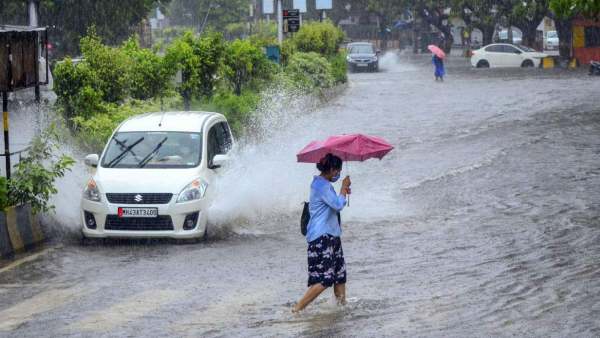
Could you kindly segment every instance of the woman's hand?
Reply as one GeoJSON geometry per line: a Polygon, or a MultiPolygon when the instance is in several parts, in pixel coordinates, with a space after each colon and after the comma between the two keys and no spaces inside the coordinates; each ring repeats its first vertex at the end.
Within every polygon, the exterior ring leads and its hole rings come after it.
{"type": "Polygon", "coordinates": [[[340,192],[343,196],[347,196],[346,195],[351,193],[351,188],[350,190],[351,182],[350,177],[348,176],[346,176],[342,182],[342,186],[340,192]]]}

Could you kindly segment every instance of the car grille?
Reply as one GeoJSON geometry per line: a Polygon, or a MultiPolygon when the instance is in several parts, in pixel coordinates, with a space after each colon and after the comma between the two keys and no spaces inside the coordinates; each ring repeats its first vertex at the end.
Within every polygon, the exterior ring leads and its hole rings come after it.
{"type": "Polygon", "coordinates": [[[172,220],[170,216],[159,216],[155,218],[120,218],[116,215],[107,215],[105,226],[105,230],[139,231],[165,231],[174,230],[172,220]]]}
{"type": "Polygon", "coordinates": [[[174,194],[168,193],[107,193],[106,195],[109,202],[116,204],[132,204],[136,205],[151,204],[165,204],[169,203],[173,195],[174,194]]]}

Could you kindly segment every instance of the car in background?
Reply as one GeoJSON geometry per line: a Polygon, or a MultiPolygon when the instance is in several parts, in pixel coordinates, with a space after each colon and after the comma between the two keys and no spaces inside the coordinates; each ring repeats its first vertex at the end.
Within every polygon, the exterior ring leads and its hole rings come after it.
{"type": "Polygon", "coordinates": [[[346,60],[347,62],[348,68],[351,72],[362,71],[360,70],[371,71],[378,71],[379,67],[379,57],[380,51],[375,49],[372,43],[366,42],[357,42],[353,43],[349,43],[346,48],[347,54],[346,60]]]}
{"type": "Polygon", "coordinates": [[[132,117],[121,124],[112,135],[101,156],[94,154],[85,157],[85,164],[96,169],[85,188],[81,201],[82,232],[85,238],[98,238],[115,237],[119,238],[158,237],[181,239],[201,239],[206,235],[208,211],[214,197],[213,185],[216,175],[216,170],[229,161],[229,152],[233,145],[231,130],[225,117],[221,114],[204,112],[166,112],[162,113],[150,113],[132,117]]]}
{"type": "Polygon", "coordinates": [[[539,67],[541,60],[547,56],[547,54],[541,53],[531,48],[521,45],[505,44],[499,43],[497,44],[490,44],[472,52],[471,63],[473,67],[482,68],[519,67],[539,67]]]}
{"type": "Polygon", "coordinates": [[[500,43],[509,43],[519,45],[522,43],[522,33],[517,30],[513,30],[512,32],[513,38],[511,43],[508,38],[508,31],[509,30],[505,29],[498,32],[497,40],[494,40],[500,43]]]}
{"type": "Polygon", "coordinates": [[[544,43],[544,50],[553,51],[555,51],[559,49],[559,38],[557,32],[558,31],[548,31],[545,38],[544,43]]]}

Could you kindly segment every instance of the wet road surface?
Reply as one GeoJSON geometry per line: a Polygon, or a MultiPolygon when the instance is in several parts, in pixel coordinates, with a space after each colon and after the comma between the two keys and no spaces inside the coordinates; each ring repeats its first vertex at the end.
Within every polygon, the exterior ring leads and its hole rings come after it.
{"type": "MultiPolygon", "coordinates": [[[[351,74],[349,87],[336,99],[313,111],[308,101],[274,96],[265,111],[260,140],[241,146],[236,162],[218,182],[220,200],[215,204],[207,242],[191,245],[177,245],[167,241],[118,241],[81,245],[76,237],[76,224],[64,221],[65,234],[49,245],[56,246],[31,262],[0,272],[0,336],[30,337],[49,336],[83,337],[92,336],[347,336],[476,337],[487,336],[600,336],[600,81],[581,72],[530,70],[476,70],[463,66],[463,60],[450,61],[445,83],[435,83],[429,58],[385,56],[380,73],[351,74]],[[348,306],[336,307],[330,289],[301,315],[291,315],[290,308],[306,289],[306,245],[297,228],[301,201],[306,198],[314,167],[293,162],[295,152],[311,140],[332,134],[356,132],[381,135],[397,147],[385,160],[353,163],[343,169],[354,178],[351,205],[343,214],[343,243],[348,271],[348,306]]],[[[74,210],[59,210],[57,217],[72,214],[74,210]]]]}

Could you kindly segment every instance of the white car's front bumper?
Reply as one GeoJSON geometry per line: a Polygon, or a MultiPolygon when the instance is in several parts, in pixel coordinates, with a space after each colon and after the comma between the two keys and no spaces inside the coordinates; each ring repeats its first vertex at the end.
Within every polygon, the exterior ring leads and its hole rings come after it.
{"type": "Polygon", "coordinates": [[[103,195],[103,202],[93,202],[86,199],[82,199],[81,208],[82,232],[85,237],[94,238],[106,238],[110,237],[119,238],[170,238],[181,239],[200,238],[204,236],[207,222],[207,211],[208,207],[207,203],[203,200],[181,203],[175,203],[175,196],[169,204],[137,205],[120,205],[109,203],[106,199],[106,195],[103,195]],[[132,230],[130,224],[125,223],[129,229],[125,230],[112,230],[106,229],[106,224],[109,216],[114,221],[117,217],[119,207],[133,207],[158,208],[158,214],[162,222],[168,226],[168,218],[171,218],[172,228],[168,230],[147,230],[143,223],[150,224],[155,223],[158,219],[146,219],[136,218],[135,220],[124,218],[118,218],[118,222],[136,222],[140,229],[132,230]],[[187,216],[199,212],[195,226],[189,230],[184,230],[184,223],[187,216]],[[95,228],[91,227],[86,224],[86,212],[92,214],[95,222],[95,228]]]}

